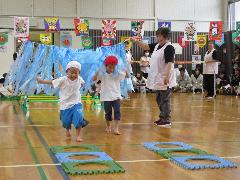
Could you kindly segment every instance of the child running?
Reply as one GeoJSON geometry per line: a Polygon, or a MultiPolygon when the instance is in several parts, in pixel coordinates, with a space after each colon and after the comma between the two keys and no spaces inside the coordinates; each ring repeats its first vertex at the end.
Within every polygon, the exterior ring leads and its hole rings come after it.
{"type": "Polygon", "coordinates": [[[66,134],[67,138],[71,137],[70,131],[72,123],[76,129],[76,141],[79,142],[83,141],[83,140],[81,136],[81,128],[85,127],[88,123],[83,117],[83,110],[81,102],[81,95],[79,90],[84,83],[84,80],[79,76],[81,68],[81,64],[76,61],[72,61],[67,64],[67,66],[66,71],[67,75],[54,80],[41,80],[40,77],[37,77],[37,82],[40,84],[47,84],[51,85],[55,88],[59,88],[60,90],[59,94],[60,98],[60,118],[62,122],[62,126],[66,129],[66,134]]]}
{"type": "Polygon", "coordinates": [[[93,78],[94,81],[99,80],[101,80],[100,101],[104,102],[105,117],[106,123],[106,131],[107,133],[111,133],[111,121],[113,120],[112,113],[112,108],[114,111],[114,134],[116,135],[120,135],[119,128],[119,122],[121,118],[120,105],[121,94],[120,87],[120,81],[125,78],[124,77],[128,78],[129,76],[127,72],[118,71],[116,75],[114,72],[117,64],[118,64],[118,60],[117,57],[113,56],[109,56],[105,59],[104,63],[106,68],[106,72],[103,72],[102,76],[98,71],[95,76],[93,78]]]}

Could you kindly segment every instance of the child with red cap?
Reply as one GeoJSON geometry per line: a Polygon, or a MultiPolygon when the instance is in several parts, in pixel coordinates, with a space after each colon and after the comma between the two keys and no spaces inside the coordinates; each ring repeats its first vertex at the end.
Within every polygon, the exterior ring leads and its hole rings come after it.
{"type": "Polygon", "coordinates": [[[104,106],[106,123],[106,129],[107,133],[111,133],[111,121],[113,120],[112,115],[112,108],[114,111],[114,134],[116,135],[120,135],[119,128],[119,122],[121,118],[120,105],[121,94],[120,85],[120,81],[126,77],[127,78],[128,78],[128,74],[126,70],[126,72],[118,71],[116,75],[115,73],[115,69],[117,64],[118,64],[118,60],[116,56],[107,56],[104,62],[106,69],[106,73],[102,73],[102,76],[98,71],[96,74],[93,78],[94,81],[99,80],[101,80],[100,101],[104,102],[104,106]]]}

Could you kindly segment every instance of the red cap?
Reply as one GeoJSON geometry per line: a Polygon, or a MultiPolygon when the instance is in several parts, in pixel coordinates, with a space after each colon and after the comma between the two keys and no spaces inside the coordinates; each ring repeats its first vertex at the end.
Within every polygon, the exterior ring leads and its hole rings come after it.
{"type": "Polygon", "coordinates": [[[116,56],[109,56],[107,57],[106,58],[104,62],[105,64],[106,65],[112,64],[117,65],[118,64],[118,60],[116,56]]]}

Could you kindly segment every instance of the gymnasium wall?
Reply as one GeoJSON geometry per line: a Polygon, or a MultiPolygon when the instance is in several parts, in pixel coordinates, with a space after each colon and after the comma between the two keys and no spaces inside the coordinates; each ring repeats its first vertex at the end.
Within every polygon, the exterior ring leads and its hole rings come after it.
{"type": "MultiPolygon", "coordinates": [[[[84,17],[89,19],[91,32],[89,33],[93,38],[95,47],[100,45],[101,27],[101,20],[104,18],[113,18],[117,19],[118,38],[116,42],[119,42],[120,36],[130,35],[130,22],[134,19],[141,19],[145,20],[144,26],[145,32],[145,36],[151,36],[153,43],[154,39],[154,32],[157,28],[157,20],[165,20],[172,21],[172,29],[173,33],[172,38],[173,43],[177,42],[178,35],[183,31],[185,23],[188,21],[195,21],[197,24],[198,32],[207,33],[209,28],[209,21],[217,20],[226,22],[227,4],[227,0],[144,0],[0,0],[0,29],[13,29],[13,16],[30,16],[30,30],[43,30],[43,18],[47,16],[56,16],[60,17],[60,22],[62,30],[73,31],[73,17],[84,17]]],[[[191,56],[193,51],[193,42],[191,45],[183,50],[183,55],[177,55],[176,60],[191,60],[191,56]]],[[[0,74],[11,66],[8,65],[12,62],[12,56],[6,55],[0,55],[6,62],[4,62],[0,69],[0,74]]],[[[80,38],[73,35],[73,48],[81,48],[80,38]]],[[[142,53],[140,49],[134,46],[133,49],[135,59],[138,60],[142,53]]],[[[54,36],[54,41],[56,45],[59,45],[60,34],[56,33],[54,36]]],[[[15,45],[13,46],[9,45],[9,49],[8,54],[12,53],[15,49],[15,45]]],[[[15,44],[14,39],[11,39],[11,44],[15,44]]]]}

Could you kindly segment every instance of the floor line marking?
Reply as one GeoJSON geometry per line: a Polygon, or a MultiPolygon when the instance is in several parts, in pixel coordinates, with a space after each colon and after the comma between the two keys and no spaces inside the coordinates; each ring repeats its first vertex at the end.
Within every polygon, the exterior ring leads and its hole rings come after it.
{"type": "MultiPolygon", "coordinates": [[[[51,163],[47,164],[25,164],[13,165],[9,165],[3,166],[5,165],[0,166],[0,168],[13,168],[26,167],[30,167],[45,166],[62,166],[60,165],[62,164],[58,163],[53,164],[55,163],[51,163]]],[[[114,162],[121,163],[131,163],[146,162],[158,162],[171,161],[168,159],[158,159],[154,160],[127,160],[129,161],[125,160],[126,161],[122,160],[116,161],[114,162]]],[[[232,157],[222,157],[220,158],[231,159],[239,159],[240,157],[240,156],[234,156],[232,157]]]]}

